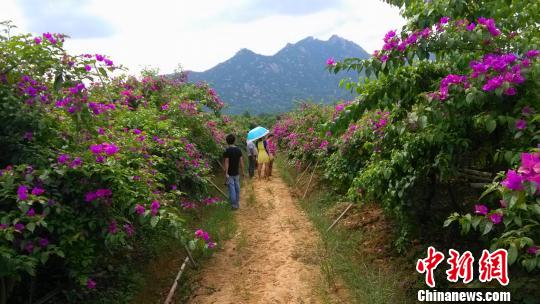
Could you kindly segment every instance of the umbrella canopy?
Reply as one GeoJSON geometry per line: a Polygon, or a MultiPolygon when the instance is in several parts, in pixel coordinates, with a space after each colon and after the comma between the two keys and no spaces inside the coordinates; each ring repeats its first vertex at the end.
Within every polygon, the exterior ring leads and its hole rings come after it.
{"type": "Polygon", "coordinates": [[[269,134],[269,130],[263,127],[259,126],[249,131],[247,136],[247,140],[248,142],[252,142],[263,137],[268,134],[269,134]]]}

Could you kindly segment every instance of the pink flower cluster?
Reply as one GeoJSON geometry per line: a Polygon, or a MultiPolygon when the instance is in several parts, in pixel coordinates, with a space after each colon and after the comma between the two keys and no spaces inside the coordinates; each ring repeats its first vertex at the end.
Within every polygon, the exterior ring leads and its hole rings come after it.
{"type": "Polygon", "coordinates": [[[55,106],[58,108],[67,108],[68,112],[72,114],[76,112],[80,112],[82,109],[82,105],[86,103],[88,99],[87,92],[85,88],[85,85],[81,82],[72,87],[68,88],[66,97],[55,102],[55,106]]]}
{"type": "MultiPolygon", "coordinates": [[[[393,51],[398,51],[398,54],[403,54],[409,46],[413,46],[417,44],[422,40],[431,38],[438,33],[443,32],[446,28],[454,26],[458,29],[462,28],[467,31],[473,31],[477,26],[474,22],[470,22],[466,19],[460,20],[450,23],[450,17],[441,17],[439,22],[435,26],[436,32],[432,31],[431,27],[427,27],[423,29],[408,34],[407,37],[401,38],[397,36],[395,30],[389,31],[384,38],[384,44],[381,51],[377,50],[374,52],[373,56],[384,62],[388,60],[393,51]]],[[[501,32],[496,26],[494,19],[488,19],[483,17],[477,18],[478,27],[485,29],[494,37],[500,36],[501,32]]],[[[403,59],[403,55],[398,55],[403,59]]]]}
{"type": "Polygon", "coordinates": [[[449,94],[449,87],[452,85],[460,85],[466,88],[470,87],[470,85],[467,80],[467,76],[463,76],[451,74],[449,74],[449,75],[442,79],[440,84],[439,91],[427,94],[431,97],[431,98],[436,100],[440,100],[442,101],[447,99],[449,94]]]}
{"type": "Polygon", "coordinates": [[[488,216],[489,211],[489,209],[487,206],[483,205],[475,205],[475,213],[481,215],[487,216],[491,222],[495,224],[499,224],[502,222],[503,216],[502,214],[498,212],[494,212],[489,215],[488,216]]]}
{"type": "Polygon", "coordinates": [[[204,240],[206,243],[207,248],[212,249],[214,248],[216,244],[212,241],[210,235],[205,231],[201,229],[199,229],[195,231],[195,238],[204,240]]]}
{"type": "Polygon", "coordinates": [[[357,124],[351,123],[348,128],[346,132],[341,136],[341,139],[343,143],[348,143],[352,138],[359,128],[357,124]]]}
{"type": "Polygon", "coordinates": [[[92,114],[98,115],[108,111],[111,111],[116,109],[116,105],[114,103],[110,103],[106,104],[102,103],[89,102],[88,104],[88,108],[94,113],[92,114]]]}
{"type": "Polygon", "coordinates": [[[385,113],[379,110],[376,113],[375,117],[369,120],[370,121],[372,130],[378,135],[381,135],[388,124],[389,120],[390,112],[386,111],[385,113]]]}
{"type": "Polygon", "coordinates": [[[91,202],[100,199],[102,199],[110,203],[112,195],[112,190],[105,188],[102,189],[99,189],[95,191],[91,191],[86,193],[85,197],[85,201],[87,202],[91,202]]]}
{"type": "Polygon", "coordinates": [[[71,161],[71,156],[67,154],[60,154],[57,158],[57,160],[58,164],[62,165],[66,165],[66,164],[72,169],[74,169],[80,167],[82,164],[83,163],[81,158],[80,157],[76,157],[72,160],[71,161]]]}
{"type": "Polygon", "coordinates": [[[96,162],[101,163],[105,160],[107,156],[111,156],[119,152],[119,148],[114,144],[112,143],[108,143],[104,143],[91,145],[89,149],[96,157],[96,162]]]}
{"type": "Polygon", "coordinates": [[[47,87],[35,80],[30,77],[25,75],[21,77],[21,80],[17,83],[17,87],[19,91],[23,96],[27,97],[26,104],[30,105],[34,104],[36,100],[40,101],[41,103],[48,104],[51,97],[47,92],[47,87]]]}
{"type": "MultiPolygon", "coordinates": [[[[520,191],[524,189],[524,183],[527,182],[535,183],[539,190],[540,190],[540,153],[521,153],[521,164],[517,171],[513,170],[509,170],[506,175],[506,177],[501,184],[505,187],[510,190],[516,191],[520,191]]],[[[535,193],[539,196],[540,191],[538,191],[535,193]]]]}
{"type": "Polygon", "coordinates": [[[483,57],[481,61],[471,61],[470,66],[473,72],[468,76],[451,74],[442,79],[438,91],[428,94],[431,98],[438,100],[444,100],[448,98],[449,94],[449,87],[452,85],[462,87],[466,89],[470,87],[470,79],[485,79],[481,85],[483,90],[488,92],[496,90],[502,87],[507,87],[502,93],[509,96],[517,94],[515,86],[521,84],[526,81],[522,74],[522,68],[528,68],[531,64],[531,60],[540,54],[537,50],[530,50],[523,58],[519,58],[514,54],[510,53],[506,54],[488,54],[483,57]]]}

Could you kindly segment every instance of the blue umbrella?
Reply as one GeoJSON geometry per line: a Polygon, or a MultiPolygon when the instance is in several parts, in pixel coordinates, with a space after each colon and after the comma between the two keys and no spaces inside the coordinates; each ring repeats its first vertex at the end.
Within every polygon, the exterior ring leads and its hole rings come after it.
{"type": "Polygon", "coordinates": [[[252,142],[263,137],[268,134],[269,134],[269,130],[266,129],[266,128],[259,126],[249,131],[247,136],[247,140],[248,142],[252,142]]]}

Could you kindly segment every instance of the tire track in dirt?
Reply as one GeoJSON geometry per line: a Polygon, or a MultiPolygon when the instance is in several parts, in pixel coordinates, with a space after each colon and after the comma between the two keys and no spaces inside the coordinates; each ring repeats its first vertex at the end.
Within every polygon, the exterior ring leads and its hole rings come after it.
{"type": "Polygon", "coordinates": [[[240,209],[237,213],[238,231],[234,238],[226,243],[223,250],[215,254],[200,274],[197,285],[189,303],[194,304],[223,303],[344,303],[328,290],[322,282],[317,251],[318,236],[310,221],[291,196],[288,188],[279,176],[275,175],[271,181],[256,181],[244,183],[242,192],[240,209]]]}

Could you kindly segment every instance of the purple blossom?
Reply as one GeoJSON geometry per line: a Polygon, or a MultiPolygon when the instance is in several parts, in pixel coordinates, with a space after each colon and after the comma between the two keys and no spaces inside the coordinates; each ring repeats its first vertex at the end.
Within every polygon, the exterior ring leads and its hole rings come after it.
{"type": "Polygon", "coordinates": [[[49,240],[46,238],[40,238],[38,242],[39,246],[44,248],[48,246],[49,244],[49,240]]]}
{"type": "Polygon", "coordinates": [[[132,236],[134,235],[135,231],[134,227],[130,224],[127,223],[123,225],[125,231],[127,235],[131,237],[132,236]]]}
{"type": "Polygon", "coordinates": [[[28,242],[25,246],[25,251],[27,251],[29,253],[33,253],[34,249],[34,246],[32,242],[28,242]]]}
{"type": "Polygon", "coordinates": [[[530,246],[527,250],[527,254],[528,253],[532,255],[536,255],[538,253],[539,249],[537,246],[533,245],[534,246],[530,246]]]}
{"type": "Polygon", "coordinates": [[[19,232],[21,232],[25,227],[25,225],[21,223],[17,223],[14,225],[14,229],[19,232]]]}
{"type": "Polygon", "coordinates": [[[534,50],[529,50],[526,54],[526,55],[528,58],[532,58],[537,56],[540,55],[540,50],[532,49],[534,50]]]}
{"type": "Polygon", "coordinates": [[[216,245],[216,243],[214,242],[209,242],[208,241],[207,246],[209,249],[214,249],[216,245]]]}
{"type": "Polygon", "coordinates": [[[158,210],[160,207],[160,203],[157,201],[153,201],[151,204],[151,212],[153,216],[157,215],[158,211],[158,210]]]}
{"type": "Polygon", "coordinates": [[[86,285],[88,289],[95,289],[97,284],[96,283],[95,281],[89,278],[90,279],[87,279],[86,285]]]}
{"type": "Polygon", "coordinates": [[[91,202],[97,199],[98,197],[96,193],[92,191],[91,192],[87,192],[85,196],[85,201],[87,202],[91,202]]]}
{"type": "Polygon", "coordinates": [[[32,195],[36,195],[37,196],[41,195],[46,191],[43,189],[38,187],[34,187],[31,192],[32,195]]]}
{"type": "Polygon", "coordinates": [[[18,199],[22,201],[27,200],[28,196],[28,188],[24,185],[19,185],[17,192],[18,198],[18,199]]]}
{"type": "Polygon", "coordinates": [[[489,211],[488,207],[484,205],[475,205],[475,213],[478,214],[483,215],[487,215],[489,211]]]}
{"type": "Polygon", "coordinates": [[[87,72],[91,71],[92,67],[91,69],[91,66],[88,64],[85,65],[85,69],[87,72]]]}
{"type": "Polygon", "coordinates": [[[96,54],[95,57],[97,61],[103,61],[104,60],[104,56],[102,55],[96,54]]]}
{"type": "Polygon", "coordinates": [[[440,20],[440,24],[444,24],[448,23],[448,22],[450,19],[450,17],[449,17],[443,16],[445,17],[441,17],[440,20]]]}
{"type": "Polygon", "coordinates": [[[24,136],[22,137],[26,140],[31,141],[33,138],[33,132],[25,132],[24,136]]]}
{"type": "Polygon", "coordinates": [[[386,55],[381,56],[381,60],[382,62],[386,62],[389,58],[389,56],[385,54],[386,55]]]}
{"type": "Polygon", "coordinates": [[[142,132],[142,131],[138,129],[134,129],[132,132],[137,135],[141,134],[142,132]]]}
{"type": "Polygon", "coordinates": [[[469,31],[473,31],[475,29],[476,25],[474,22],[471,22],[470,24],[466,26],[466,29],[469,31]]]}
{"type": "Polygon", "coordinates": [[[516,122],[516,129],[520,130],[524,130],[526,128],[527,124],[527,122],[526,121],[522,119],[518,119],[516,122]]]}
{"type": "Polygon", "coordinates": [[[109,225],[108,230],[110,234],[116,234],[118,231],[117,224],[116,220],[112,220],[109,225]]]}
{"type": "Polygon", "coordinates": [[[27,213],[27,216],[31,217],[35,216],[35,212],[34,208],[30,208],[27,213]]]}
{"type": "Polygon", "coordinates": [[[499,213],[494,213],[489,216],[490,221],[494,224],[500,224],[502,222],[503,216],[499,213]]]}
{"type": "Polygon", "coordinates": [[[504,91],[504,93],[505,95],[510,96],[514,96],[517,92],[516,88],[514,87],[510,87],[508,88],[504,91]]]}
{"type": "Polygon", "coordinates": [[[34,43],[37,45],[41,44],[42,40],[40,37],[35,37],[34,39],[34,43]]]}
{"type": "Polygon", "coordinates": [[[94,154],[101,154],[103,152],[103,148],[102,145],[91,145],[90,147],[90,151],[94,154]]]}
{"type": "Polygon", "coordinates": [[[516,191],[523,190],[523,184],[522,186],[523,177],[513,170],[509,170],[507,173],[505,180],[503,180],[501,184],[508,189],[516,191]]]}
{"type": "Polygon", "coordinates": [[[136,204],[135,208],[135,212],[140,215],[143,215],[145,211],[145,207],[139,204],[136,204]]]}
{"type": "Polygon", "coordinates": [[[336,63],[333,57],[331,57],[327,59],[326,64],[328,66],[334,66],[336,63]]]}
{"type": "Polygon", "coordinates": [[[82,165],[82,161],[80,157],[77,157],[71,162],[70,167],[70,168],[74,169],[82,165]]]}

